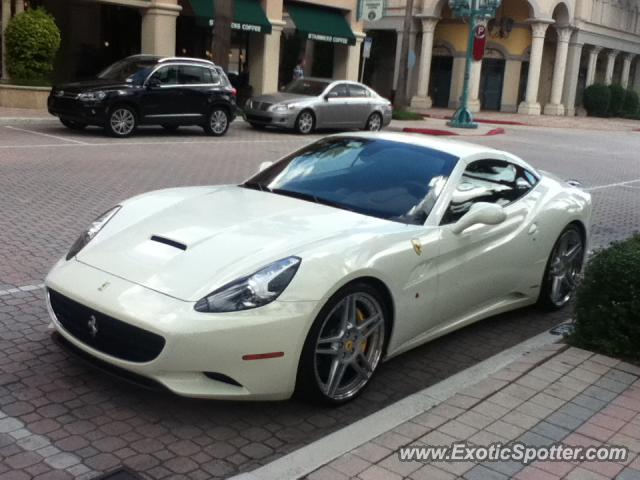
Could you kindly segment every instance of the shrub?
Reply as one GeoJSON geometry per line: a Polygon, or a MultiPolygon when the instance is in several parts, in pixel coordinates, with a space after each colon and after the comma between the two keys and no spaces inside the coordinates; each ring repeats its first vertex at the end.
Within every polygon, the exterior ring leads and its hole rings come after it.
{"type": "Polygon", "coordinates": [[[617,243],[597,253],[587,265],[583,280],[578,289],[576,299],[576,315],[575,330],[569,338],[570,343],[583,348],[595,350],[611,355],[640,358],[640,279],[640,233],[625,241],[617,243]]]}
{"type": "Polygon", "coordinates": [[[53,70],[53,62],[61,41],[60,32],[53,17],[41,8],[25,10],[11,19],[6,30],[7,68],[9,75],[14,82],[37,83],[49,80],[53,70]]]}
{"type": "Polygon", "coordinates": [[[638,93],[631,89],[627,89],[625,93],[624,101],[622,110],[623,114],[627,117],[635,117],[638,115],[640,108],[640,98],[638,95],[638,93]]]}
{"type": "Polygon", "coordinates": [[[626,91],[621,85],[617,84],[613,84],[608,86],[610,91],[609,114],[612,116],[619,116],[622,112],[625,96],[626,91]]]}
{"type": "Polygon", "coordinates": [[[399,110],[394,110],[392,114],[392,118],[396,120],[423,120],[424,118],[423,116],[417,113],[409,111],[399,110]]]}
{"type": "Polygon", "coordinates": [[[609,107],[611,96],[611,91],[605,84],[592,84],[584,90],[584,106],[589,115],[598,116],[606,116],[609,111],[609,107]]]}

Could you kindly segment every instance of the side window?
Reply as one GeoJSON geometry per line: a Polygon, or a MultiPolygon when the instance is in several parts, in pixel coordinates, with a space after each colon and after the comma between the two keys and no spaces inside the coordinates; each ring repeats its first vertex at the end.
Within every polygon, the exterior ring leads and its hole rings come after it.
{"type": "Polygon", "coordinates": [[[466,214],[474,203],[482,202],[495,203],[502,206],[506,206],[523,196],[531,190],[535,184],[535,176],[521,168],[509,162],[497,160],[479,160],[468,165],[452,197],[451,201],[440,224],[448,224],[453,223],[466,214]]]}
{"type": "Polygon", "coordinates": [[[346,97],[348,96],[348,93],[347,84],[338,84],[330,91],[328,95],[333,98],[346,97]]]}
{"type": "Polygon", "coordinates": [[[178,84],[178,66],[165,66],[160,68],[153,74],[151,78],[159,81],[161,85],[174,85],[178,84]]]}
{"type": "Polygon", "coordinates": [[[208,84],[212,83],[210,69],[195,65],[183,65],[179,67],[180,77],[180,84],[186,85],[195,84],[208,84]]]}
{"type": "Polygon", "coordinates": [[[217,85],[221,83],[222,78],[217,69],[209,69],[209,74],[211,77],[211,83],[215,85],[217,85]]]}
{"type": "Polygon", "coordinates": [[[360,98],[369,96],[369,92],[368,91],[365,87],[358,85],[352,85],[354,84],[350,85],[349,86],[350,97],[356,97],[360,98]]]}

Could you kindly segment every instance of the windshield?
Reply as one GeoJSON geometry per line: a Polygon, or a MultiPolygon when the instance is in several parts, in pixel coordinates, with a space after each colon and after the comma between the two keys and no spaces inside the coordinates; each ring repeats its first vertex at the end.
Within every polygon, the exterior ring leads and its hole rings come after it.
{"type": "Polygon", "coordinates": [[[285,158],[247,181],[243,186],[329,205],[367,215],[412,224],[423,224],[455,165],[458,158],[445,152],[395,141],[349,137],[333,137],[318,141],[285,158]]]}
{"type": "Polygon", "coordinates": [[[318,96],[322,94],[329,84],[327,81],[303,79],[299,79],[290,83],[285,87],[284,92],[308,96],[318,96]]]}
{"type": "Polygon", "coordinates": [[[127,58],[119,61],[111,65],[97,75],[99,79],[111,80],[125,82],[125,81],[138,83],[143,81],[151,70],[153,66],[157,63],[157,59],[143,58],[127,58]]]}

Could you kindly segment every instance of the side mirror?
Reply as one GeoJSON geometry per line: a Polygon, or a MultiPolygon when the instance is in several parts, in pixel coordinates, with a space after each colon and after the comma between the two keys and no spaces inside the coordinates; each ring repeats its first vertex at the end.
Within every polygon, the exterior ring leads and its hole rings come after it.
{"type": "Polygon", "coordinates": [[[159,79],[155,78],[150,78],[147,83],[147,87],[148,89],[157,88],[161,86],[161,83],[159,79]]]}
{"type": "Polygon", "coordinates": [[[331,91],[324,95],[324,100],[327,101],[332,98],[337,98],[338,96],[338,92],[332,91],[331,91]]]}
{"type": "Polygon", "coordinates": [[[477,224],[496,225],[502,223],[506,218],[506,214],[503,208],[496,204],[484,202],[478,202],[472,206],[470,210],[455,223],[451,229],[454,234],[459,234],[468,228],[477,224]]]}
{"type": "Polygon", "coordinates": [[[258,172],[261,172],[272,166],[274,162],[270,161],[264,161],[266,162],[262,162],[259,166],[259,168],[258,172]]]}

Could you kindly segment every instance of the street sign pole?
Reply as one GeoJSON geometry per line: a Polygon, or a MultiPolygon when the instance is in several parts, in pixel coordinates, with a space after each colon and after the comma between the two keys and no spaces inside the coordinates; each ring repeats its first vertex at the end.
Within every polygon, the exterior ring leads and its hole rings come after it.
{"type": "Polygon", "coordinates": [[[476,29],[478,23],[478,19],[490,18],[494,17],[501,0],[450,0],[450,6],[456,16],[468,18],[469,26],[469,33],[467,47],[462,95],[461,95],[459,107],[447,125],[456,128],[477,128],[478,124],[473,121],[473,116],[468,106],[469,96],[469,87],[473,57],[473,53],[476,29]]]}

